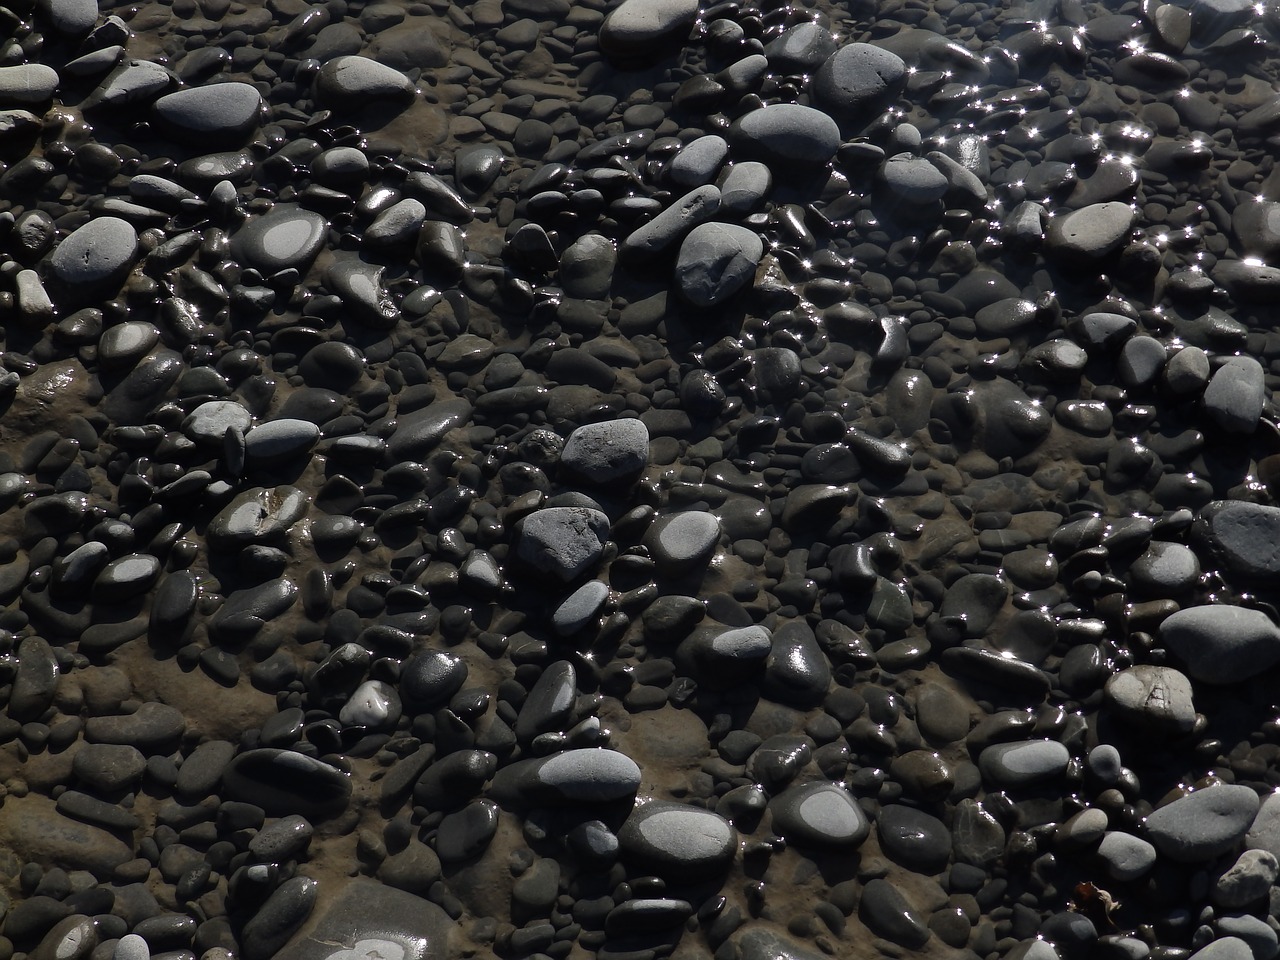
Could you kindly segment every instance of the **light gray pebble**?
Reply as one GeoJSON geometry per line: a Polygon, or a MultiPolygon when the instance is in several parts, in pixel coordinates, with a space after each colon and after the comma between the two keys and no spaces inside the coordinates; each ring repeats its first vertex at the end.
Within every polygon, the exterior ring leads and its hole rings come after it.
{"type": "Polygon", "coordinates": [[[1111,877],[1117,880],[1126,882],[1140,878],[1151,870],[1157,859],[1156,849],[1151,843],[1127,833],[1116,831],[1110,831],[1104,836],[1097,852],[1111,877]]]}
{"type": "Polygon", "coordinates": [[[1200,863],[1229,852],[1245,837],[1260,807],[1258,794],[1247,786],[1231,784],[1217,784],[1194,791],[1155,810],[1146,820],[1146,834],[1162,854],[1180,863],[1200,863]]]}
{"type": "Polygon", "coordinates": [[[1251,678],[1280,662],[1280,628],[1263,611],[1226,604],[1209,604],[1183,608],[1165,619],[1160,626],[1160,638],[1164,645],[1186,663],[1189,675],[1194,679],[1213,684],[1232,684],[1251,678]]]}

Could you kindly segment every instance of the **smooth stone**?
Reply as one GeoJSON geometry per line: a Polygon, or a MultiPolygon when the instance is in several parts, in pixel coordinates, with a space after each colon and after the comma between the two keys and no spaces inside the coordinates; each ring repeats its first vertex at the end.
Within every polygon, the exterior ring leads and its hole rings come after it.
{"type": "Polygon", "coordinates": [[[1155,810],[1146,820],[1146,835],[1162,854],[1179,863],[1200,863],[1229,852],[1245,837],[1260,807],[1259,797],[1253,789],[1242,785],[1218,784],[1190,793],[1155,810]]]}
{"type": "Polygon", "coordinates": [[[6,108],[43,106],[51,100],[60,82],[59,74],[51,67],[37,63],[29,63],[0,67],[0,107],[6,108]]]}
{"type": "Polygon", "coordinates": [[[986,747],[979,756],[979,766],[985,780],[1002,787],[1013,788],[1057,779],[1064,774],[1070,759],[1070,752],[1064,744],[1051,740],[1034,741],[999,744],[986,747]]]}
{"type": "Polygon", "coordinates": [[[769,802],[775,830],[792,842],[818,847],[857,848],[866,838],[871,830],[866,816],[854,798],[845,790],[835,784],[823,781],[815,781],[790,787],[769,802]]]}
{"type": "Polygon", "coordinates": [[[1273,792],[1265,797],[1245,837],[1245,846],[1250,849],[1265,850],[1280,859],[1280,793],[1273,792]]]}
{"type": "Polygon", "coordinates": [[[1194,587],[1199,580],[1201,573],[1199,561],[1194,551],[1179,543],[1156,541],[1129,567],[1129,575],[1133,583],[1145,593],[1159,597],[1178,598],[1194,587]]]}
{"type": "Polygon", "coordinates": [[[447,702],[465,685],[469,672],[467,662],[453,652],[441,650],[423,650],[407,662],[401,672],[399,690],[405,705],[416,711],[430,710],[447,702]]]}
{"type": "Polygon", "coordinates": [[[655,800],[637,806],[617,834],[623,855],[641,867],[673,880],[690,881],[712,878],[723,874],[734,859],[738,846],[737,833],[729,822],[713,812],[686,804],[655,800]]]}
{"type": "Polygon", "coordinates": [[[266,422],[252,428],[244,435],[245,455],[249,461],[263,463],[279,463],[309,452],[319,438],[321,430],[316,425],[304,420],[283,418],[266,422]]]}
{"type": "Polygon", "coordinates": [[[399,310],[386,288],[383,279],[385,268],[380,265],[368,263],[353,256],[335,257],[335,261],[325,274],[327,283],[342,301],[352,319],[376,330],[388,330],[395,326],[400,316],[399,310]]]}
{"type": "Polygon", "coordinates": [[[600,48],[610,60],[623,67],[646,65],[661,57],[666,50],[686,39],[698,13],[698,0],[626,0],[611,11],[599,28],[600,48]]]}
{"type": "Polygon", "coordinates": [[[729,140],[745,158],[764,162],[776,175],[791,165],[815,167],[825,166],[833,159],[840,145],[839,127],[831,117],[817,109],[795,104],[771,104],[752,110],[735,121],[730,128],[729,140]]]}
{"type": "Polygon", "coordinates": [[[916,872],[928,875],[935,874],[944,868],[951,856],[953,843],[950,832],[941,820],[925,812],[899,804],[890,804],[882,807],[876,821],[876,827],[881,849],[890,858],[916,872]]]}
{"type": "Polygon", "coordinates": [[[237,550],[255,544],[278,545],[284,542],[290,528],[307,513],[309,498],[295,486],[282,485],[273,488],[255,487],[241,493],[216,515],[206,529],[206,538],[211,549],[225,551],[237,550]]]}
{"type": "Polygon", "coordinates": [[[1067,260],[1094,261],[1104,258],[1120,249],[1127,241],[1137,216],[1131,204],[1116,201],[1089,205],[1051,220],[1046,240],[1046,252],[1067,260]]]}
{"type": "Polygon", "coordinates": [[[580,426],[571,433],[560,454],[560,466],[570,473],[598,485],[608,485],[634,479],[648,463],[650,452],[650,436],[646,425],[638,418],[624,418],[580,426]]]}
{"type": "Polygon", "coordinates": [[[268,277],[288,269],[307,270],[327,240],[328,223],[318,213],[288,204],[281,204],[266,214],[250,218],[232,238],[231,251],[233,257],[255,268],[268,277]]]}
{"type": "Polygon", "coordinates": [[[60,303],[81,303],[101,295],[114,293],[132,268],[138,254],[138,237],[134,227],[122,218],[106,216],[92,219],[66,237],[55,249],[48,262],[52,292],[60,303]]]}
{"type": "Polygon", "coordinates": [[[518,740],[527,744],[541,734],[560,731],[572,714],[577,695],[577,679],[575,667],[568,661],[561,660],[547,666],[532,687],[520,709],[514,728],[518,740]]]}
{"type": "Polygon", "coordinates": [[[566,249],[559,262],[559,276],[561,285],[567,295],[576,299],[602,300],[608,297],[617,260],[617,252],[613,241],[601,234],[589,233],[578,239],[566,249]]]}
{"type": "Polygon", "coordinates": [[[638,227],[625,238],[619,248],[620,259],[636,261],[652,260],[673,246],[695,227],[713,218],[720,209],[721,201],[721,191],[713,185],[705,185],[696,188],[678,199],[651,220],[638,227]]]}
{"type": "Polygon", "coordinates": [[[1241,938],[1234,936],[1226,936],[1215,939],[1190,955],[1190,960],[1256,960],[1255,955],[1249,944],[1241,938]]]}
{"type": "Polygon", "coordinates": [[[213,639],[229,643],[245,642],[258,633],[264,625],[287,611],[297,599],[298,589],[292,581],[286,578],[276,578],[257,585],[230,593],[224,602],[208,620],[208,632],[213,639]]]}
{"type": "Polygon", "coordinates": [[[425,898],[364,877],[336,881],[345,884],[326,897],[323,909],[314,911],[310,918],[275,956],[275,960],[445,960],[449,955],[449,936],[453,923],[443,909],[425,898]]]}
{"type": "Polygon", "coordinates": [[[830,30],[816,22],[804,22],[791,27],[765,45],[764,54],[768,59],[770,67],[777,73],[802,75],[811,74],[836,52],[838,44],[830,30]]]}
{"type": "Polygon", "coordinates": [[[311,878],[299,875],[289,879],[273,890],[259,909],[245,925],[242,934],[244,960],[268,960],[280,950],[311,914],[316,902],[318,882],[311,878]]]}
{"type": "Polygon", "coordinates": [[[97,576],[91,589],[91,595],[95,601],[108,603],[119,602],[146,592],[153,586],[159,577],[162,567],[159,559],[148,554],[133,553],[111,560],[97,576]]]}
{"type": "Polygon", "coordinates": [[[1261,364],[1251,356],[1233,356],[1214,372],[1203,395],[1204,408],[1211,420],[1223,431],[1234,434],[1252,434],[1257,427],[1266,399],[1265,377],[1261,364]]]}
{"type": "Polygon", "coordinates": [[[244,434],[252,425],[253,417],[240,402],[232,400],[210,400],[197,406],[185,419],[182,426],[183,431],[191,440],[209,445],[220,444],[229,430],[234,434],[244,434]]]}
{"type": "Polygon", "coordinates": [[[84,733],[86,741],[99,744],[131,745],[148,756],[167,753],[178,743],[186,728],[186,720],[178,709],[163,703],[152,701],[140,705],[133,713],[124,715],[92,717],[86,721],[84,733]]]}
{"type": "Polygon", "coordinates": [[[1237,683],[1255,676],[1280,662],[1280,629],[1263,611],[1225,604],[1210,604],[1181,609],[1164,620],[1160,627],[1159,636],[1164,645],[1186,663],[1189,675],[1194,679],[1217,685],[1237,683]]]}
{"type": "Polygon", "coordinates": [[[262,827],[249,842],[248,849],[250,854],[261,863],[282,863],[299,858],[307,850],[314,832],[313,826],[306,818],[296,815],[288,815],[262,827]]]}
{"type": "Polygon", "coordinates": [[[1280,574],[1280,507],[1243,501],[1220,500],[1211,502],[1202,508],[1192,530],[1193,539],[1216,560],[1233,572],[1252,578],[1269,578],[1280,574]]]}
{"type": "Polygon", "coordinates": [[[586,627],[596,619],[610,592],[609,584],[599,580],[592,580],[585,583],[571,594],[557,607],[552,615],[552,625],[557,635],[565,637],[571,636],[586,627]]]}
{"type": "Polygon", "coordinates": [[[420,461],[443,440],[449,432],[470,422],[473,414],[472,404],[464,399],[436,400],[438,401],[398,418],[396,428],[388,443],[388,452],[395,461],[420,461]]]}
{"type": "Polygon", "coordinates": [[[598,510],[582,507],[548,507],[536,511],[523,519],[516,555],[532,569],[541,571],[564,583],[574,580],[592,568],[603,554],[610,527],[607,516],[598,510]]]}
{"type": "Polygon", "coordinates": [[[1275,931],[1263,920],[1246,912],[1216,917],[1216,925],[1219,933],[1225,937],[1234,937],[1245,941],[1251,952],[1254,960],[1273,960],[1280,952],[1280,939],[1275,931]]]}
{"type": "Polygon", "coordinates": [[[698,511],[684,511],[658,518],[645,534],[644,542],[657,565],[660,576],[677,577],[690,574],[705,567],[714,554],[721,536],[721,524],[714,514],[698,511]]]}
{"type": "Polygon", "coordinates": [[[666,174],[669,180],[678,187],[687,190],[713,182],[728,156],[729,144],[722,136],[710,134],[692,140],[677,153],[668,164],[666,174]]]}
{"type": "Polygon", "coordinates": [[[859,918],[877,935],[909,949],[920,949],[932,938],[928,926],[899,890],[888,879],[876,878],[866,882],[859,905],[859,918]]]}
{"type": "Polygon", "coordinates": [[[413,83],[406,75],[395,69],[363,56],[349,55],[334,58],[323,65],[315,77],[314,92],[317,102],[326,107],[342,111],[353,111],[368,107],[373,102],[383,101],[406,104],[415,97],[416,91],[413,83]]]}
{"type": "Polygon", "coordinates": [[[737,957],[741,960],[820,960],[825,954],[798,945],[794,940],[782,936],[770,929],[747,924],[737,942],[737,957]]]}
{"type": "Polygon", "coordinates": [[[675,268],[675,280],[683,296],[696,306],[705,308],[721,304],[748,285],[753,280],[764,251],[763,241],[755,231],[735,224],[705,223],[694,228],[681,244],[675,268]]]}
{"type": "Polygon", "coordinates": [[[139,782],[146,768],[146,756],[131,744],[86,743],[77,751],[72,763],[72,771],[82,784],[95,791],[109,794],[129,789],[139,782]]]}
{"type": "Polygon", "coordinates": [[[932,163],[927,160],[908,153],[901,153],[888,158],[881,168],[880,175],[886,189],[896,199],[912,206],[924,206],[940,199],[947,193],[948,181],[944,174],[932,163]]]}
{"type": "Polygon", "coordinates": [[[721,195],[721,210],[728,215],[744,216],[753,212],[762,204],[772,188],[773,180],[771,172],[766,164],[755,161],[743,161],[734,163],[720,185],[721,195]]]}
{"type": "Polygon", "coordinates": [[[623,753],[605,749],[581,748],[564,751],[545,757],[517,761],[501,768],[494,777],[488,793],[502,804],[521,806],[544,803],[584,804],[607,803],[634,797],[641,782],[641,771],[638,765],[623,753]]]}
{"type": "Polygon", "coordinates": [[[832,678],[831,666],[813,631],[804,620],[793,620],[785,623],[773,631],[770,654],[766,660],[762,691],[764,695],[779,702],[800,707],[809,707],[821,702],[827,694],[832,678]]]}
{"type": "Polygon", "coordinates": [[[238,146],[256,127],[264,103],[255,86],[240,81],[208,84],[168,94],[155,101],[152,109],[161,123],[176,134],[221,148],[238,146]]]}
{"type": "Polygon", "coordinates": [[[339,815],[346,807],[352,792],[351,778],[337,768],[318,760],[293,751],[271,748],[260,748],[242,753],[233,759],[223,774],[222,786],[229,797],[262,807],[269,815],[282,816],[297,814],[315,822],[339,815]]]}
{"type": "Polygon", "coordinates": [[[364,728],[372,731],[393,729],[401,716],[401,701],[394,687],[382,681],[368,680],[359,686],[339,711],[338,719],[344,726],[364,728]]]}
{"type": "Polygon", "coordinates": [[[1194,726],[1196,719],[1191,683],[1185,675],[1173,668],[1146,664],[1140,664],[1114,674],[1104,687],[1106,705],[1125,723],[1150,732],[1175,736],[1189,732],[1194,726]]]}
{"type": "Polygon", "coordinates": [[[1124,882],[1135,880],[1147,874],[1155,864],[1157,857],[1156,849],[1151,843],[1130,834],[1118,831],[1109,831],[1103,837],[1097,851],[1111,877],[1124,882]]]}
{"type": "Polygon", "coordinates": [[[907,81],[907,65],[897,54],[867,43],[851,43],[841,47],[819,68],[812,81],[812,90],[819,102],[838,116],[850,120],[867,120],[891,103],[907,81]]]}

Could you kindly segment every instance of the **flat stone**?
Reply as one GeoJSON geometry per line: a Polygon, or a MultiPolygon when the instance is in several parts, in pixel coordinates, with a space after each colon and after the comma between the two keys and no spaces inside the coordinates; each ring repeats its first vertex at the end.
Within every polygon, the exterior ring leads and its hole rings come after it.
{"type": "Polygon", "coordinates": [[[378,101],[407,104],[417,94],[411,80],[400,71],[363,56],[350,55],[337,57],[324,64],[316,76],[314,90],[317,102],[329,108],[345,111],[358,110],[378,101]]]}
{"type": "Polygon", "coordinates": [[[1140,664],[1114,674],[1105,684],[1105,704],[1124,723],[1150,732],[1174,736],[1187,733],[1193,728],[1196,720],[1191,683],[1185,675],[1173,668],[1146,664],[1140,664]]]}
{"type": "Polygon", "coordinates": [[[1225,604],[1212,604],[1183,608],[1162,621],[1159,634],[1161,641],[1187,665],[1187,672],[1194,679],[1213,684],[1232,684],[1251,678],[1280,662],[1280,628],[1262,611],[1225,604]]]}
{"type": "Polygon", "coordinates": [[[1207,861],[1230,851],[1245,837],[1260,807],[1259,797],[1253,789],[1240,785],[1218,784],[1190,793],[1155,810],[1146,820],[1147,836],[1162,854],[1180,863],[1197,863],[1207,861]]]}
{"type": "Polygon", "coordinates": [[[1089,205],[1051,220],[1046,240],[1046,252],[1065,260],[1094,261],[1104,258],[1120,249],[1128,240],[1137,215],[1131,204],[1116,201],[1089,205]]]}
{"type": "Polygon", "coordinates": [[[269,815],[282,816],[293,814],[305,816],[314,822],[335,816],[345,809],[352,792],[351,777],[329,764],[293,751],[273,748],[260,748],[242,753],[233,759],[224,772],[222,785],[228,797],[261,806],[269,815]]]}
{"type": "Polygon", "coordinates": [[[650,526],[644,541],[658,567],[659,576],[678,577],[704,568],[714,554],[721,535],[720,521],[712,513],[700,511],[685,511],[661,517],[650,526]]]}
{"type": "Polygon", "coordinates": [[[121,218],[106,216],[92,219],[63,239],[54,251],[48,262],[51,292],[60,304],[87,302],[95,297],[115,293],[135,262],[138,251],[137,232],[131,224],[121,218]]]}
{"type": "Polygon", "coordinates": [[[870,833],[870,826],[866,816],[856,801],[846,790],[830,782],[816,781],[790,787],[769,802],[775,830],[792,842],[818,847],[857,848],[870,833]]]}
{"type": "Polygon", "coordinates": [[[817,109],[795,104],[771,104],[750,111],[734,122],[730,129],[729,139],[743,156],[766,163],[777,176],[791,164],[814,167],[824,166],[831,161],[840,145],[840,129],[831,117],[817,109]]]}
{"type": "Polygon", "coordinates": [[[698,0],[625,0],[605,18],[599,30],[600,47],[607,57],[620,66],[639,66],[654,62],[669,50],[676,48],[687,38],[698,13],[698,0]]]}
{"type": "Polygon", "coordinates": [[[1266,400],[1264,371],[1260,363],[1251,356],[1233,356],[1214,372],[1204,392],[1203,403],[1209,418],[1223,431],[1234,434],[1252,434],[1256,428],[1266,400]]]}
{"type": "Polygon", "coordinates": [[[39,106],[49,103],[57,89],[60,79],[58,74],[53,68],[43,64],[31,63],[0,67],[0,107],[5,108],[39,106]]]}
{"type": "Polygon", "coordinates": [[[289,204],[281,204],[266,214],[250,218],[232,238],[231,256],[269,276],[291,268],[303,271],[308,269],[327,240],[328,224],[320,214],[289,204]]]}
{"type": "Polygon", "coordinates": [[[1148,873],[1155,864],[1157,857],[1156,849],[1151,843],[1130,834],[1118,831],[1109,831],[1104,836],[1098,848],[1098,855],[1104,863],[1110,876],[1117,880],[1126,881],[1136,880],[1148,873]]]}
{"type": "Polygon", "coordinates": [[[738,846],[737,833],[729,822],[713,812],[685,804],[662,801],[651,801],[636,807],[617,835],[623,854],[643,869],[651,870],[660,876],[680,881],[704,879],[722,875],[734,859],[738,846]]]}
{"type": "Polygon", "coordinates": [[[190,88],[165,95],[155,102],[152,109],[160,123],[176,134],[223,149],[240,145],[256,127],[263,105],[261,97],[253,85],[241,82],[224,82],[190,88]]]}
{"type": "Polygon", "coordinates": [[[1030,741],[991,745],[984,749],[979,756],[979,766],[985,780],[1002,787],[1015,787],[1057,779],[1064,774],[1070,759],[1070,753],[1064,744],[1051,740],[1030,741]]]}

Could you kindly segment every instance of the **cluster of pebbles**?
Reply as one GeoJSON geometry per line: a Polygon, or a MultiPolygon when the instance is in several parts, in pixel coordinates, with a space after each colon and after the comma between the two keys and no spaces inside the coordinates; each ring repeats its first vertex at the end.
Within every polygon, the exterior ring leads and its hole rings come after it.
{"type": "Polygon", "coordinates": [[[1280,697],[1280,431],[1272,397],[1280,351],[1280,10],[1239,0],[984,3],[955,0],[700,6],[698,0],[265,0],[4,0],[0,49],[0,960],[444,960],[451,957],[768,960],[919,955],[960,960],[1273,960],[1280,952],[1280,697]]]}

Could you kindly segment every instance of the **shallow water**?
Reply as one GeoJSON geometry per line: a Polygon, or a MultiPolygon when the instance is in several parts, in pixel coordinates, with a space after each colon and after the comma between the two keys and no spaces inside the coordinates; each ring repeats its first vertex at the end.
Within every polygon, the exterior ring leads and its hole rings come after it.
{"type": "Polygon", "coordinates": [[[10,40],[0,53],[0,300],[4,342],[0,392],[0,741],[0,959],[417,960],[471,955],[742,960],[909,955],[1056,960],[1269,960],[1277,954],[1276,671],[1280,653],[1274,306],[1280,245],[1276,7],[1268,4],[914,3],[700,7],[688,0],[266,3],[45,1],[0,9],[10,40]]]}

